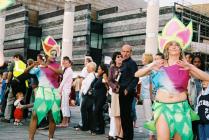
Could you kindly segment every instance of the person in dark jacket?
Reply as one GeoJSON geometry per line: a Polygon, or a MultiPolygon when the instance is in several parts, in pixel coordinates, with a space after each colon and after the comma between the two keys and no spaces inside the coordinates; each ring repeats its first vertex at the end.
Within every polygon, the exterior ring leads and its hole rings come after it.
{"type": "Polygon", "coordinates": [[[108,70],[106,66],[107,65],[102,64],[100,65],[99,66],[97,71],[98,73],[97,80],[94,84],[95,96],[95,100],[94,104],[95,104],[94,112],[95,124],[94,123],[95,130],[94,130],[96,134],[104,134],[105,132],[105,123],[103,113],[103,107],[106,101],[106,97],[108,86],[107,84],[108,80],[108,70]]]}
{"type": "Polygon", "coordinates": [[[122,67],[121,65],[120,71],[121,75],[119,81],[119,87],[120,85],[119,94],[120,112],[121,117],[121,121],[123,132],[123,138],[126,140],[132,140],[133,138],[133,120],[131,116],[131,112],[133,99],[136,93],[136,87],[138,82],[138,78],[135,78],[134,75],[138,68],[136,62],[132,60],[131,56],[132,54],[132,46],[126,44],[124,45],[123,45],[121,50],[121,54],[123,58],[122,67]]]}

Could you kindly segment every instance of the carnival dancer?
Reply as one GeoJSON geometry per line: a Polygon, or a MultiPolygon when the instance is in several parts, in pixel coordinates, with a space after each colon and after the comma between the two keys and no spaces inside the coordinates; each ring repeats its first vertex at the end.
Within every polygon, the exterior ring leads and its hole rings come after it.
{"type": "Polygon", "coordinates": [[[34,139],[35,131],[36,133],[37,126],[45,116],[47,116],[49,121],[49,138],[50,140],[53,138],[55,129],[57,124],[60,122],[60,95],[57,89],[59,87],[58,78],[59,76],[62,72],[60,64],[58,64],[55,60],[55,58],[59,55],[60,51],[60,49],[56,42],[52,37],[48,36],[42,44],[44,50],[47,56],[47,60],[46,64],[42,64],[37,66],[35,65],[36,64],[32,65],[37,67],[33,67],[30,71],[31,74],[36,74],[37,78],[38,78],[39,84],[35,97],[35,99],[32,116],[30,125],[29,130],[29,139],[32,140],[34,139]]]}
{"type": "Polygon", "coordinates": [[[155,98],[156,100],[153,106],[154,112],[154,120],[145,123],[144,127],[148,129],[153,131],[157,131],[157,139],[162,140],[167,140],[173,138],[174,140],[178,139],[185,140],[192,140],[193,138],[192,125],[191,121],[200,119],[199,117],[191,108],[188,103],[187,98],[187,89],[188,81],[191,75],[202,80],[209,80],[209,75],[194,66],[190,64],[184,59],[183,52],[191,43],[193,30],[192,29],[192,23],[191,21],[187,27],[180,21],[175,17],[168,22],[162,32],[162,36],[159,36],[159,50],[164,53],[165,60],[161,60],[155,61],[146,67],[137,71],[135,74],[136,77],[140,77],[145,75],[151,72],[151,76],[153,84],[153,86],[157,87],[157,93],[155,98]],[[155,73],[152,73],[152,70],[155,70],[155,73]]]}

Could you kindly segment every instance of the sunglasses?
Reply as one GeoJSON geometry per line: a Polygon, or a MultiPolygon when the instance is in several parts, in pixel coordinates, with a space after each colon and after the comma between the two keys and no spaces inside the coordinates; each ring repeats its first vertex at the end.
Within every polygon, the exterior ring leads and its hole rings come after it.
{"type": "Polygon", "coordinates": [[[123,58],[121,57],[123,56],[119,55],[115,58],[123,58]]]}

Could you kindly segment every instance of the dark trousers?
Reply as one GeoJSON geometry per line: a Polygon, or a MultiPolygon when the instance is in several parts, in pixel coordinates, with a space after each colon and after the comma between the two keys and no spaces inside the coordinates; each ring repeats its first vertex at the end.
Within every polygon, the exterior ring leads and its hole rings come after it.
{"type": "Polygon", "coordinates": [[[134,136],[133,129],[133,119],[131,115],[132,110],[132,106],[133,98],[134,97],[133,94],[129,93],[125,97],[124,92],[124,90],[120,90],[119,93],[119,97],[120,109],[120,113],[121,121],[123,132],[123,136],[125,140],[133,140],[133,134],[134,136]]]}
{"type": "Polygon", "coordinates": [[[16,95],[18,92],[22,92],[25,97],[26,92],[26,88],[25,81],[23,82],[16,79],[15,79],[11,81],[12,92],[13,92],[14,97],[16,97],[16,95]]]}
{"type": "Polygon", "coordinates": [[[195,140],[199,140],[198,127],[199,121],[193,121],[192,124],[193,135],[194,135],[193,139],[195,140]]]}
{"type": "Polygon", "coordinates": [[[94,112],[94,119],[95,117],[94,124],[94,128],[97,133],[99,133],[103,134],[105,131],[105,124],[103,112],[103,107],[105,103],[106,99],[106,97],[104,93],[96,93],[95,99],[94,112]]]}
{"type": "MultiPolygon", "coordinates": [[[[25,99],[24,100],[25,104],[30,104],[31,95],[33,94],[33,90],[31,86],[30,85],[27,89],[26,87],[26,93],[24,97],[25,99]]],[[[27,108],[25,109],[24,110],[24,118],[27,118],[28,116],[28,111],[29,113],[28,108],[27,108]]]]}
{"type": "Polygon", "coordinates": [[[81,130],[85,131],[92,130],[93,130],[93,112],[94,98],[91,96],[87,95],[83,95],[82,97],[81,110],[82,125],[81,130]]]}

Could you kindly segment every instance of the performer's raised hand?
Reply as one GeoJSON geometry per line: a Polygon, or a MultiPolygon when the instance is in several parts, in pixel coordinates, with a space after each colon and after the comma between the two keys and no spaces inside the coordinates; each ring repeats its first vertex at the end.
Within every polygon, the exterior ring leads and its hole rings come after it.
{"type": "Polygon", "coordinates": [[[179,60],[177,63],[178,65],[182,67],[183,70],[190,70],[192,64],[188,63],[184,58],[183,60],[179,60]]]}
{"type": "Polygon", "coordinates": [[[152,70],[159,70],[164,64],[164,60],[156,60],[154,61],[150,64],[147,66],[152,70]]]}

